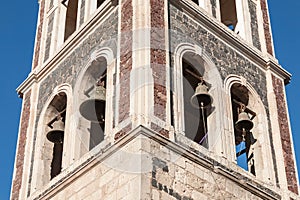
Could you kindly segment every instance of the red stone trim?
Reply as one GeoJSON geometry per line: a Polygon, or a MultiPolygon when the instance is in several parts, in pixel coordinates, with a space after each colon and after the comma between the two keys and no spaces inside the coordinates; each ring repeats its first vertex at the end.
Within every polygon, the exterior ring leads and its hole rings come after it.
{"type": "Polygon", "coordinates": [[[130,99],[130,72],[132,68],[132,27],[133,21],[132,23],[133,13],[132,0],[123,0],[121,6],[121,25],[120,58],[120,89],[119,112],[119,122],[121,122],[127,118],[129,117],[130,99]]]}
{"type": "Polygon", "coordinates": [[[25,95],[23,107],[23,112],[22,112],[20,128],[18,145],[15,164],[15,175],[13,180],[11,198],[12,200],[16,200],[19,199],[19,195],[21,187],[22,182],[23,170],[24,160],[25,154],[26,138],[29,121],[30,113],[30,108],[31,104],[30,103],[31,91],[30,91],[25,94],[25,95]]]}
{"type": "Polygon", "coordinates": [[[33,69],[37,67],[38,65],[40,53],[41,41],[42,34],[42,30],[44,19],[45,2],[45,0],[42,0],[40,6],[39,19],[39,23],[36,35],[36,43],[34,52],[35,52],[34,56],[33,69]]]}
{"type": "Polygon", "coordinates": [[[161,135],[167,138],[169,138],[169,131],[153,123],[151,123],[151,129],[157,132],[161,135]]]}
{"type": "Polygon", "coordinates": [[[272,40],[270,27],[268,11],[267,6],[266,0],[261,0],[261,6],[263,18],[263,24],[265,39],[266,43],[267,51],[270,55],[273,55],[273,51],[272,40]]]}
{"type": "Polygon", "coordinates": [[[114,137],[115,141],[118,140],[125,135],[132,129],[132,125],[130,124],[128,125],[124,128],[118,132],[116,133],[114,137]]]}
{"type": "Polygon", "coordinates": [[[273,75],[272,74],[272,79],[273,87],[276,98],[277,107],[278,115],[278,121],[280,130],[281,140],[283,152],[285,168],[287,178],[288,188],[291,191],[297,194],[298,194],[297,178],[296,177],[295,164],[294,157],[291,144],[291,140],[288,121],[288,120],[285,97],[284,96],[283,81],[273,75]]]}
{"type": "Polygon", "coordinates": [[[163,120],[167,119],[166,118],[166,104],[167,100],[166,95],[166,86],[165,88],[166,80],[166,59],[167,53],[166,55],[165,38],[165,27],[166,27],[164,19],[164,0],[150,0],[151,12],[151,60],[150,60],[153,71],[154,79],[154,115],[158,117],[163,120]]]}

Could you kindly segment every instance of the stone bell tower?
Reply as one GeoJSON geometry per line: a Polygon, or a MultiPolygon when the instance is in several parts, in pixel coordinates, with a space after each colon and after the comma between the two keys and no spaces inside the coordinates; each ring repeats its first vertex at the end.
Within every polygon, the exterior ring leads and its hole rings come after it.
{"type": "Polygon", "coordinates": [[[299,199],[299,183],[284,87],[290,80],[290,74],[281,67],[275,58],[267,4],[266,0],[54,0],[39,0],[39,13],[32,67],[32,71],[17,90],[23,102],[11,195],[11,199],[129,199],[178,199],[182,200],[217,199],[299,199]]]}

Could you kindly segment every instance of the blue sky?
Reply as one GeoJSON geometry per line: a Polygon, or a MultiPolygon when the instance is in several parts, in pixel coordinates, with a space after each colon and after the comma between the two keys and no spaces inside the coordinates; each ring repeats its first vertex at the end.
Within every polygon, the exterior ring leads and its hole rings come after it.
{"type": "MultiPolygon", "coordinates": [[[[16,144],[19,125],[19,118],[21,110],[21,101],[16,94],[15,90],[22,81],[26,78],[30,71],[31,65],[37,17],[38,0],[27,0],[25,1],[5,1],[1,2],[0,21],[1,32],[0,33],[0,51],[1,69],[2,71],[0,80],[1,96],[0,102],[1,110],[0,120],[1,126],[1,134],[2,138],[0,142],[1,149],[0,154],[0,200],[9,199],[11,181],[13,170],[16,144]]],[[[269,4],[276,56],[283,67],[289,71],[293,75],[291,83],[286,87],[293,135],[294,135],[295,149],[299,168],[300,166],[300,105],[299,106],[300,94],[299,90],[300,82],[300,65],[299,61],[300,55],[300,11],[300,1],[291,1],[285,4],[278,0],[269,0],[269,4]]]]}

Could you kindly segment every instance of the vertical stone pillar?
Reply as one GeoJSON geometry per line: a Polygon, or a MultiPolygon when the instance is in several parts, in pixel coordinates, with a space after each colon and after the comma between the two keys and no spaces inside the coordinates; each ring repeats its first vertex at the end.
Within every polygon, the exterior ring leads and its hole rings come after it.
{"type": "MultiPolygon", "coordinates": [[[[167,1],[163,0],[150,0],[151,12],[150,14],[151,18],[151,27],[150,38],[151,42],[150,57],[150,64],[153,71],[154,91],[154,117],[158,118],[158,121],[167,122],[169,117],[168,110],[168,106],[170,106],[168,102],[167,75],[167,63],[168,57],[167,48],[168,50],[167,42],[168,24],[167,13],[165,13],[167,10],[167,1]]],[[[158,124],[152,123],[150,128],[154,130],[167,137],[170,137],[168,132],[162,124],[158,124]]]]}
{"type": "Polygon", "coordinates": [[[262,12],[264,33],[266,46],[267,51],[270,55],[274,55],[273,49],[273,45],[271,33],[270,27],[269,16],[268,11],[267,4],[266,0],[262,0],[260,1],[261,5],[262,12]]]}
{"type": "Polygon", "coordinates": [[[287,186],[289,190],[297,194],[298,194],[298,183],[296,175],[296,169],[294,152],[292,147],[293,147],[292,137],[290,132],[290,128],[286,103],[285,99],[284,84],[282,80],[272,75],[272,81],[274,93],[276,98],[278,121],[281,139],[281,140],[284,162],[285,169],[287,181],[287,186]]]}
{"type": "Polygon", "coordinates": [[[120,96],[119,107],[120,108],[119,113],[119,122],[121,122],[126,119],[129,115],[130,99],[130,74],[132,67],[132,17],[133,13],[132,0],[122,0],[121,9],[121,35],[120,58],[120,96]]]}
{"type": "MultiPolygon", "coordinates": [[[[132,69],[132,40],[133,42],[132,31],[133,9],[132,0],[120,0],[120,41],[120,50],[119,57],[120,61],[119,78],[119,83],[118,81],[119,87],[118,106],[119,108],[117,122],[115,125],[119,124],[129,118],[130,114],[130,73],[132,69]]],[[[116,136],[113,138],[116,140],[125,134],[131,129],[131,125],[129,125],[114,135],[116,136]]]]}
{"type": "Polygon", "coordinates": [[[38,66],[40,57],[41,45],[41,41],[42,33],[44,18],[45,4],[45,0],[41,0],[40,3],[39,15],[38,20],[38,26],[36,36],[36,41],[34,51],[34,59],[32,67],[32,69],[34,69],[38,66]]]}
{"type": "Polygon", "coordinates": [[[19,130],[19,135],[16,153],[15,167],[13,180],[12,184],[11,195],[11,200],[15,200],[19,199],[23,178],[23,171],[25,155],[25,151],[27,136],[27,131],[29,123],[31,104],[31,91],[28,91],[24,96],[20,126],[19,130]]]}

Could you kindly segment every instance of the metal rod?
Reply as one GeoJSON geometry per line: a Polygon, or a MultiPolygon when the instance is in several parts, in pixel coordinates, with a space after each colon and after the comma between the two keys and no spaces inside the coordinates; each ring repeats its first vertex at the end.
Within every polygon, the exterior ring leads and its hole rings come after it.
{"type": "Polygon", "coordinates": [[[204,81],[202,76],[200,76],[196,74],[188,69],[184,69],[185,71],[189,73],[189,74],[193,76],[202,82],[204,81]]]}
{"type": "Polygon", "coordinates": [[[99,86],[104,82],[102,80],[105,76],[106,78],[107,73],[104,74],[98,78],[97,82],[97,86],[99,86]]]}
{"type": "Polygon", "coordinates": [[[207,132],[205,123],[204,110],[203,104],[201,101],[201,109],[202,115],[203,127],[205,135],[203,137],[199,143],[200,144],[205,140],[208,134],[208,132],[207,132]]]}
{"type": "Polygon", "coordinates": [[[243,110],[247,113],[251,114],[253,116],[249,119],[252,120],[255,118],[256,114],[255,112],[250,109],[244,104],[243,103],[238,101],[239,100],[233,99],[233,102],[237,104],[242,107],[245,107],[245,110],[243,110]]]}
{"type": "Polygon", "coordinates": [[[96,85],[92,85],[91,87],[84,91],[84,95],[87,95],[85,96],[90,97],[89,94],[94,88],[95,86],[96,85]]]}
{"type": "MultiPolygon", "coordinates": [[[[85,96],[90,97],[89,94],[95,87],[95,85],[92,85],[91,87],[84,91],[84,95],[87,95],[85,96]]],[[[101,81],[105,76],[106,78],[107,73],[104,74],[98,78],[98,81],[97,79],[96,83],[98,87],[101,83],[101,81]]]]}
{"type": "Polygon", "coordinates": [[[51,128],[53,128],[52,124],[56,121],[58,121],[61,117],[62,114],[66,112],[66,107],[65,109],[57,114],[52,120],[47,123],[47,126],[51,128]]]}

